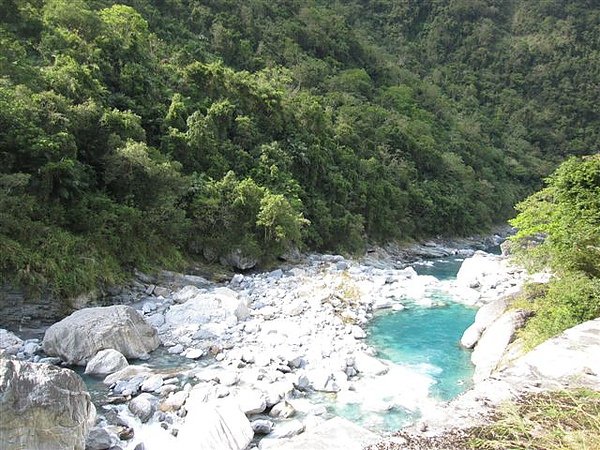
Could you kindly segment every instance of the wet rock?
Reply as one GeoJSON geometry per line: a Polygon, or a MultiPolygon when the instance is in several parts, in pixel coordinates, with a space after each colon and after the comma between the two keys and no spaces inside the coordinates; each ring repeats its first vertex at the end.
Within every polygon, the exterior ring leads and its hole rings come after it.
{"type": "Polygon", "coordinates": [[[147,324],[139,313],[129,306],[117,305],[116,306],[89,308],[77,311],[61,321],[51,326],[46,332],[42,344],[44,352],[51,356],[57,356],[69,364],[84,365],[100,350],[109,349],[115,349],[128,358],[142,358],[159,346],[160,342],[156,330],[147,324]]]}
{"type": "Polygon", "coordinates": [[[85,439],[91,423],[95,416],[95,410],[81,378],[73,371],[44,364],[29,363],[6,358],[0,358],[0,447],[4,450],[17,450],[25,449],[32,450],[53,448],[83,450],[85,446],[85,439]],[[57,424],[60,424],[60,432],[57,432],[57,424]]]}

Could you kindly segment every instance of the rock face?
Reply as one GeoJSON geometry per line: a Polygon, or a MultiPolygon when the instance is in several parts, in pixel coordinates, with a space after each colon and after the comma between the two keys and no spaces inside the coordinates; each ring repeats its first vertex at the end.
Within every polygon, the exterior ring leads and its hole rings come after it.
{"type": "Polygon", "coordinates": [[[137,358],[144,357],[159,346],[160,342],[156,330],[146,323],[141,315],[129,306],[118,305],[114,306],[90,308],[77,311],[61,321],[51,326],[46,332],[42,343],[43,349],[48,355],[57,356],[69,364],[86,365],[89,361],[98,351],[106,349],[113,349],[118,351],[128,358],[137,358]]]}
{"type": "Polygon", "coordinates": [[[524,310],[513,310],[505,313],[498,319],[484,332],[475,349],[471,358],[474,365],[476,366],[473,378],[476,383],[486,379],[496,369],[504,354],[508,346],[514,339],[516,331],[525,325],[527,319],[531,313],[524,310]]]}
{"type": "Polygon", "coordinates": [[[221,401],[217,403],[213,402],[204,403],[198,402],[186,405],[188,412],[185,421],[178,434],[176,448],[182,450],[241,450],[246,448],[251,441],[254,433],[249,421],[235,401],[221,401]]]}
{"type": "Polygon", "coordinates": [[[0,446],[3,450],[70,449],[81,450],[85,448],[86,436],[91,422],[95,416],[95,409],[80,377],[73,371],[45,364],[37,364],[2,358],[0,364],[0,446]]]}
{"type": "Polygon", "coordinates": [[[87,364],[85,371],[86,374],[104,376],[114,373],[128,366],[127,359],[118,351],[112,349],[100,350],[87,364]]]}
{"type": "Polygon", "coordinates": [[[596,390],[600,389],[600,318],[583,323],[565,331],[561,334],[541,344],[517,360],[502,373],[503,376],[518,379],[525,379],[536,380],[543,386],[555,387],[566,385],[588,387],[596,390]]]}

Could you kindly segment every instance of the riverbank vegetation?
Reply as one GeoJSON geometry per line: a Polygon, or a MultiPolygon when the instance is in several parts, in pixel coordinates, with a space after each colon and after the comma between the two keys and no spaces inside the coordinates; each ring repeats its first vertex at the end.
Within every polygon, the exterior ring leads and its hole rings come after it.
{"type": "Polygon", "coordinates": [[[595,2],[558,0],[539,2],[467,0],[349,2],[164,0],[0,0],[0,270],[3,280],[34,288],[49,284],[57,295],[71,295],[94,288],[99,282],[116,282],[132,267],[181,266],[188,258],[216,259],[233,251],[261,260],[273,259],[292,246],[324,251],[360,252],[369,241],[403,240],[434,235],[462,235],[480,231],[513,215],[513,204],[540,186],[540,181],[566,156],[596,152],[600,135],[598,78],[600,10],[595,2]]]}
{"type": "Polygon", "coordinates": [[[545,188],[531,196],[517,206],[519,214],[511,223],[518,228],[518,233],[513,239],[516,244],[514,248],[519,259],[533,270],[550,269],[554,275],[547,285],[530,286],[527,294],[519,301],[518,306],[533,310],[535,316],[530,319],[522,333],[526,344],[530,348],[568,328],[600,316],[600,154],[583,158],[572,158],[563,163],[547,181],[545,188]]]}
{"type": "Polygon", "coordinates": [[[600,448],[600,392],[581,389],[577,390],[549,392],[536,394],[529,394],[514,402],[507,403],[497,410],[490,424],[471,430],[465,448],[492,450],[512,449],[517,450],[540,450],[593,449],[600,448]]]}

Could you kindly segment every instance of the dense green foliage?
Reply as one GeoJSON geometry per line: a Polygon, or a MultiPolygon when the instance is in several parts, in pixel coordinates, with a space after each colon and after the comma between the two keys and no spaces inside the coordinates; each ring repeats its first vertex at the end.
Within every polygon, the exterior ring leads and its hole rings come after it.
{"type": "Polygon", "coordinates": [[[526,307],[532,307],[536,313],[526,326],[525,336],[530,346],[577,324],[600,316],[600,154],[583,158],[572,158],[563,163],[547,181],[547,186],[518,205],[519,214],[511,223],[520,229],[514,239],[518,256],[535,269],[550,268],[556,276],[546,288],[532,296],[526,307]],[[533,240],[541,238],[543,242],[535,244],[533,240]]]}
{"type": "Polygon", "coordinates": [[[275,257],[292,245],[322,250],[360,251],[368,240],[380,241],[438,234],[456,235],[479,231],[511,215],[513,204],[530,192],[563,156],[595,151],[600,133],[598,114],[600,9],[594,1],[546,0],[542,2],[484,0],[378,1],[143,0],[0,0],[0,272],[31,286],[49,280],[58,292],[72,293],[89,288],[98,281],[119,279],[124,268],[154,264],[177,265],[185,256],[215,258],[236,249],[263,259],[275,257]]]}

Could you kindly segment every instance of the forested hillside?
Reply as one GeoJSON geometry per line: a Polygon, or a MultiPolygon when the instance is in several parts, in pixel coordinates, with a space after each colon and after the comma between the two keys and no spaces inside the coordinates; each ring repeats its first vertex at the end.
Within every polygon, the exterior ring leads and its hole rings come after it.
{"type": "Polygon", "coordinates": [[[267,261],[293,246],[318,250],[361,251],[366,243],[442,234],[457,235],[480,231],[513,215],[513,205],[535,189],[565,156],[598,153],[600,137],[600,7],[595,0],[430,0],[379,1],[151,0],[0,0],[0,270],[6,280],[33,287],[49,282],[58,294],[73,294],[119,278],[131,267],[175,266],[190,258],[216,259],[235,250],[267,261]]]}

